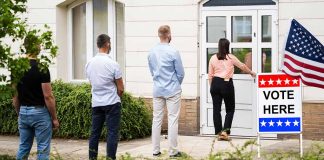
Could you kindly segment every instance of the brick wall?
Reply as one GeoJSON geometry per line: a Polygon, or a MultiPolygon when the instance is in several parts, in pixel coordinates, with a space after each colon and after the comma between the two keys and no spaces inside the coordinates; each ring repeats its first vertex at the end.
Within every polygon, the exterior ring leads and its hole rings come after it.
{"type": "MultiPolygon", "coordinates": [[[[324,103],[303,103],[303,139],[318,140],[324,141],[324,103]]],[[[181,103],[181,107],[179,123],[179,134],[186,135],[198,135],[199,133],[200,116],[199,99],[182,99],[181,103]]],[[[165,109],[164,118],[162,128],[162,132],[165,133],[167,132],[167,110],[165,109]]],[[[292,138],[297,138],[300,136],[291,134],[279,134],[278,137],[279,139],[292,138]]],[[[144,99],[146,104],[150,107],[152,107],[152,99],[148,98],[144,99]]]]}
{"type": "MultiPolygon", "coordinates": [[[[315,140],[319,140],[324,141],[324,103],[303,103],[303,138],[306,139],[315,140]]],[[[283,135],[278,135],[279,138],[298,138],[298,136],[297,135],[285,134],[283,135]]]]}
{"type": "MultiPolygon", "coordinates": [[[[181,102],[181,106],[179,122],[179,134],[186,135],[197,135],[199,134],[200,114],[199,109],[200,111],[199,104],[199,100],[198,98],[196,99],[182,99],[181,102]]],[[[162,125],[162,133],[166,133],[167,131],[168,122],[167,121],[167,109],[165,108],[163,124],[162,125]]],[[[144,99],[146,104],[150,107],[152,107],[152,100],[151,98],[147,98],[145,99],[144,99]]]]}

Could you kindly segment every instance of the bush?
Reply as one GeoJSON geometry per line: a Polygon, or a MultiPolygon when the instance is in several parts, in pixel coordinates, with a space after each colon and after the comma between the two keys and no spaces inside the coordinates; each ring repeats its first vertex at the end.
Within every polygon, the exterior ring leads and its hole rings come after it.
{"type": "MultiPolygon", "coordinates": [[[[91,122],[91,86],[88,84],[75,84],[65,83],[61,81],[55,81],[52,85],[54,95],[56,99],[58,117],[60,122],[60,129],[54,133],[54,137],[69,138],[88,138],[90,134],[91,122]]],[[[122,114],[120,130],[120,136],[121,140],[127,140],[137,138],[141,138],[150,135],[151,131],[151,111],[145,105],[143,99],[132,97],[129,93],[125,93],[122,98],[122,114]]],[[[11,100],[9,99],[0,104],[0,134],[18,134],[17,125],[17,116],[14,111],[11,100]]],[[[106,138],[106,128],[102,133],[102,138],[106,138]]]]}

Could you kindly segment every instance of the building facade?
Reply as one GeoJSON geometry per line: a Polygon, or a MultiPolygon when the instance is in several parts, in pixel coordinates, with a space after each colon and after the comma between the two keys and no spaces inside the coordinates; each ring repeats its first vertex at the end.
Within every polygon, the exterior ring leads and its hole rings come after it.
{"type": "MultiPolygon", "coordinates": [[[[311,32],[320,42],[324,43],[324,13],[322,9],[324,5],[324,0],[279,0],[175,0],[43,0],[41,4],[38,0],[28,0],[28,24],[39,26],[48,23],[55,34],[56,43],[59,47],[59,55],[50,70],[53,78],[75,83],[86,82],[84,71],[84,66],[89,59],[97,53],[95,39],[100,33],[105,33],[111,36],[113,46],[111,54],[113,58],[117,60],[123,71],[125,83],[127,91],[138,97],[144,97],[149,105],[151,104],[153,85],[148,66],[147,58],[148,52],[159,40],[157,36],[157,30],[160,25],[166,24],[170,25],[172,34],[172,45],[178,49],[182,58],[186,75],[182,87],[182,104],[180,120],[180,133],[188,135],[213,135],[212,106],[207,79],[208,62],[211,55],[217,51],[218,39],[225,37],[231,41],[230,51],[257,73],[277,72],[280,68],[282,52],[286,34],[289,28],[291,18],[295,18],[311,32]]],[[[256,136],[256,84],[250,76],[235,69],[234,82],[236,93],[236,110],[233,123],[233,135],[244,136],[256,136]]],[[[311,139],[324,139],[324,90],[303,85],[303,103],[304,137],[311,139]]],[[[273,138],[278,135],[268,135],[273,138]]]]}

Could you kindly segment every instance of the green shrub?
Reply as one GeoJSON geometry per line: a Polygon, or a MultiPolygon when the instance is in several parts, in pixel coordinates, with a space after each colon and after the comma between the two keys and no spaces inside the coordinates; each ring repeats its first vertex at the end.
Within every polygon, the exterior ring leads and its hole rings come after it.
{"type": "MultiPolygon", "coordinates": [[[[91,86],[85,83],[81,84],[75,84],[65,83],[61,81],[55,81],[52,85],[54,95],[56,99],[58,117],[60,122],[60,129],[54,133],[54,137],[69,138],[88,138],[90,134],[91,122],[91,86]]],[[[122,97],[122,113],[120,133],[120,139],[125,140],[144,137],[150,135],[151,131],[151,111],[145,105],[143,99],[132,97],[129,93],[125,93],[122,97]]],[[[0,103],[0,134],[17,134],[17,116],[14,111],[11,100],[9,99],[0,103]]],[[[102,138],[106,138],[106,128],[102,133],[102,138]]]]}
{"type": "Polygon", "coordinates": [[[0,155],[0,160],[14,160],[16,159],[12,156],[6,155],[0,155]]]}

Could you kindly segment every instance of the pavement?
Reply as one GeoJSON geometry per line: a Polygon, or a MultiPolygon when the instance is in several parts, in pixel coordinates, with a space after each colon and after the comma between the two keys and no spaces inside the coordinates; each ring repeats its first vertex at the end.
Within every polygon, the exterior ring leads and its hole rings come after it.
{"type": "MultiPolygon", "coordinates": [[[[178,143],[179,141],[179,150],[188,154],[195,159],[202,159],[207,157],[211,150],[213,153],[225,151],[235,151],[233,146],[242,146],[247,141],[252,139],[237,137],[232,137],[231,143],[224,141],[215,141],[214,136],[179,136],[178,143]]],[[[58,139],[52,139],[52,154],[56,157],[60,156],[64,159],[73,160],[84,160],[88,159],[88,140],[58,139]]],[[[118,148],[118,155],[120,156],[129,153],[133,157],[139,157],[136,159],[152,159],[152,146],[150,138],[140,139],[120,142],[118,148]]],[[[299,139],[293,139],[282,140],[272,139],[268,139],[266,140],[261,140],[261,149],[262,153],[266,152],[283,151],[290,151],[299,152],[299,139]]],[[[18,148],[19,142],[18,136],[0,136],[0,155],[4,155],[6,154],[14,156],[18,148]]],[[[168,141],[166,136],[161,136],[161,150],[164,157],[167,157],[168,141]]],[[[319,141],[303,140],[303,148],[307,151],[313,143],[319,143],[324,145],[324,141],[319,141]]],[[[106,146],[105,142],[100,142],[99,147],[99,155],[105,156],[106,146]]],[[[36,141],[34,141],[34,145],[32,149],[30,159],[35,159],[36,147],[36,141]]],[[[254,146],[250,149],[256,150],[258,146],[254,146]]]]}

